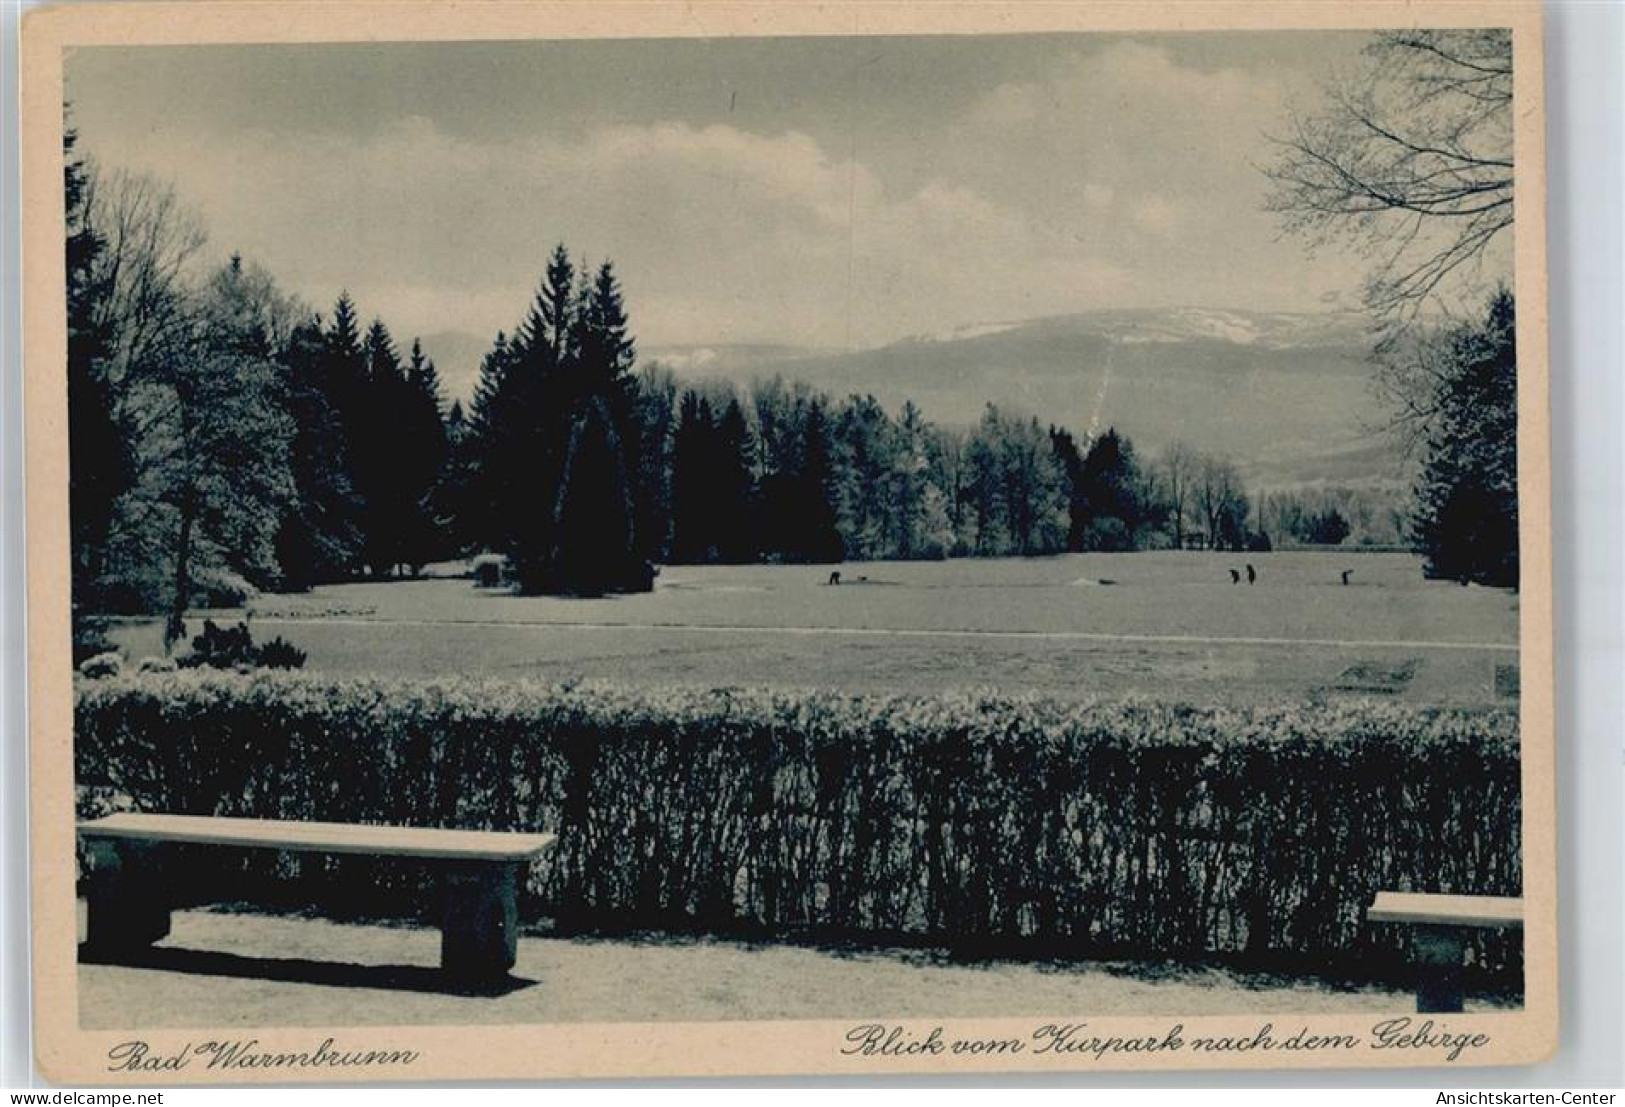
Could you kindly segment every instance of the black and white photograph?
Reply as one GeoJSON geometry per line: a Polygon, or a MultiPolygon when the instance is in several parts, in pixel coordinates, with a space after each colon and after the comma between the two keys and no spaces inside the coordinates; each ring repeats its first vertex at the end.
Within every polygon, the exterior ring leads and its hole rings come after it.
{"type": "MultiPolygon", "coordinates": [[[[1553,908],[1526,888],[1526,839],[1551,835],[1549,795],[1528,795],[1531,751],[1550,756],[1544,334],[1542,210],[1527,206],[1521,143],[1529,9],[1504,3],[1386,26],[1145,29],[572,35],[391,37],[380,24],[362,41],[100,41],[61,49],[60,159],[64,405],[60,639],[71,644],[71,790],[59,828],[60,1005],[96,1046],[74,1064],[135,1080],[414,1079],[439,1029],[518,1034],[456,1063],[476,1075],[684,1071],[685,1061],[525,1049],[528,1030],[611,1025],[818,1024],[797,1048],[830,1071],[982,1067],[1504,1063],[1545,1031],[1498,1032],[1529,1012],[1555,1021],[1550,959],[1524,944],[1553,908]]],[[[730,1071],[781,1071],[742,1049],[730,1071]]]]}

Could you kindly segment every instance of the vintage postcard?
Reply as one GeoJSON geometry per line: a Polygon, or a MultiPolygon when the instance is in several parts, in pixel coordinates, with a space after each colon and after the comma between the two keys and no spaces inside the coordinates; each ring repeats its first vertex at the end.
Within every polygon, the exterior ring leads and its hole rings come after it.
{"type": "Polygon", "coordinates": [[[1541,20],[1535,3],[1153,4],[447,4],[81,4],[32,11],[24,23],[26,369],[35,980],[40,1068],[59,1082],[157,1083],[1509,1065],[1547,1058],[1558,1039],[1541,20]]]}

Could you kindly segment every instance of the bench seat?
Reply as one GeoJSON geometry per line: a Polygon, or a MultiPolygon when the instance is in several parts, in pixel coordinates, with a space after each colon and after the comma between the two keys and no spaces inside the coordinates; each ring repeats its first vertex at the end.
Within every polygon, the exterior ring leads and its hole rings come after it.
{"type": "Polygon", "coordinates": [[[483,990],[500,985],[517,961],[517,891],[529,862],[555,845],[555,835],[145,813],[122,813],[78,824],[91,854],[87,953],[94,958],[117,957],[141,950],[170,933],[170,902],[162,854],[168,844],[410,858],[432,862],[440,873],[444,890],[441,965],[448,979],[459,987],[483,990]]]}
{"type": "Polygon", "coordinates": [[[122,813],[79,824],[79,832],[88,838],[111,838],[158,842],[170,842],[333,854],[358,854],[456,860],[521,861],[540,855],[554,844],[554,835],[332,823],[141,813],[122,813]]]}
{"type": "Polygon", "coordinates": [[[1412,929],[1412,948],[1417,970],[1417,1010],[1421,1013],[1456,1013],[1462,1011],[1464,999],[1462,977],[1467,930],[1523,928],[1523,902],[1521,898],[1379,891],[1367,912],[1367,922],[1409,925],[1412,929]]]}
{"type": "Polygon", "coordinates": [[[1377,894],[1368,913],[1368,921],[1462,927],[1489,928],[1518,927],[1523,926],[1523,904],[1521,898],[1429,894],[1386,891],[1377,894]]]}

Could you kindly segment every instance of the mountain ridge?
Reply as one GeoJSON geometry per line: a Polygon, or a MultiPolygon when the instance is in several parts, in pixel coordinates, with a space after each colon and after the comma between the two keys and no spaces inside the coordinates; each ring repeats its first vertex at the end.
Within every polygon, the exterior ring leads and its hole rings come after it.
{"type": "Polygon", "coordinates": [[[973,426],[989,403],[1089,437],[1114,426],[1150,455],[1177,441],[1233,460],[1251,483],[1272,487],[1330,483],[1395,487],[1409,480],[1407,465],[1382,439],[1383,412],[1372,386],[1370,353],[1374,340],[1367,317],[1353,312],[1267,312],[1185,306],[1169,308],[1102,309],[1019,320],[974,322],[939,332],[910,335],[879,347],[845,350],[766,343],[724,343],[642,347],[641,364],[660,362],[684,381],[717,380],[744,387],[757,378],[799,379],[834,396],[872,395],[892,412],[911,399],[935,424],[973,426]]]}

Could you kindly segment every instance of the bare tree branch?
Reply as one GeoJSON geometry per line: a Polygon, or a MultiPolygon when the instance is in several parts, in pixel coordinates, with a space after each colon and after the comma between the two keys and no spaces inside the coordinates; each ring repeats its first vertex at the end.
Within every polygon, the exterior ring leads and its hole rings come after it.
{"type": "Polygon", "coordinates": [[[1264,171],[1274,185],[1265,206],[1282,217],[1283,226],[1317,246],[1343,241],[1376,259],[1366,290],[1367,304],[1394,334],[1404,329],[1425,309],[1437,306],[1448,285],[1467,299],[1482,295],[1467,278],[1492,243],[1513,224],[1512,61],[1510,33],[1497,29],[1392,31],[1378,36],[1367,49],[1368,70],[1353,83],[1327,90],[1325,107],[1313,116],[1295,116],[1285,137],[1274,137],[1279,156],[1264,171]]]}

